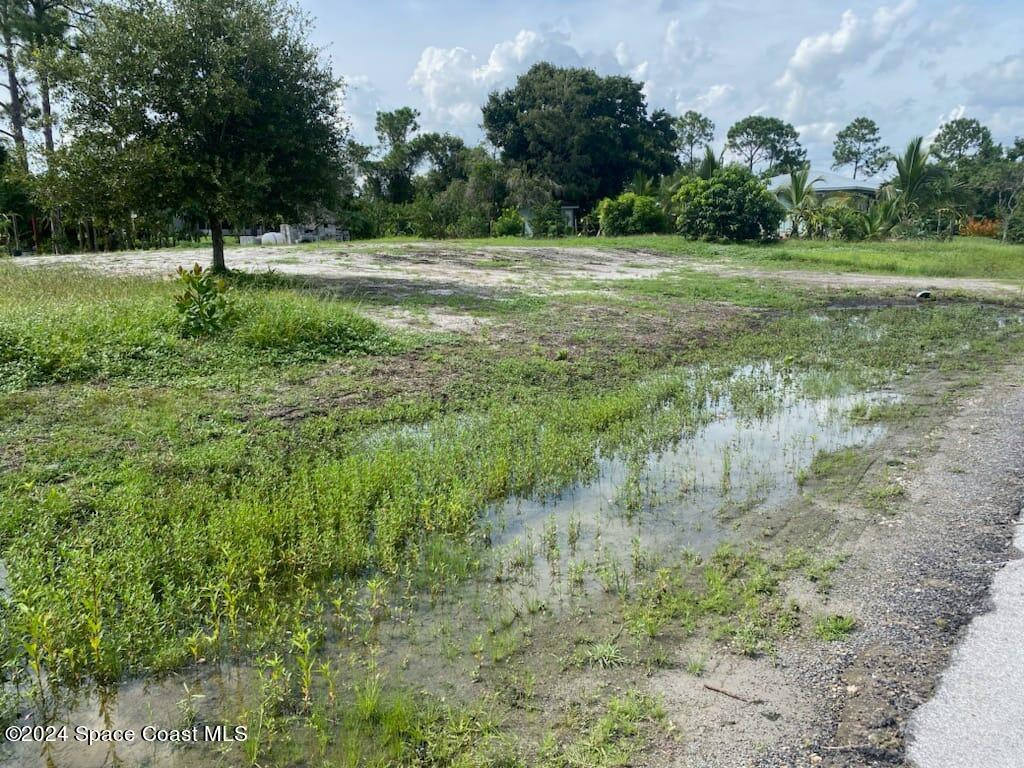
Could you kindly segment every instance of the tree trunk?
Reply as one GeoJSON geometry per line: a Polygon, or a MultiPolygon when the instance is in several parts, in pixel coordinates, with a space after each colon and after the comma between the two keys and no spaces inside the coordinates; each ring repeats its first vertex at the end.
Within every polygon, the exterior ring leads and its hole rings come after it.
{"type": "Polygon", "coordinates": [[[48,73],[45,70],[40,74],[39,83],[44,139],[44,145],[48,155],[54,151],[54,145],[51,102],[50,93],[50,86],[48,73]]]}
{"type": "Polygon", "coordinates": [[[3,58],[7,73],[9,96],[8,112],[11,123],[17,158],[20,166],[26,171],[28,170],[28,160],[26,143],[24,131],[24,119],[20,88],[18,81],[13,40],[9,25],[5,25],[3,32],[3,41],[4,45],[3,58]]]}
{"type": "Polygon", "coordinates": [[[223,273],[227,271],[224,255],[224,237],[223,233],[222,222],[219,215],[211,214],[210,219],[211,234],[213,246],[213,255],[212,268],[214,272],[223,273]]]}

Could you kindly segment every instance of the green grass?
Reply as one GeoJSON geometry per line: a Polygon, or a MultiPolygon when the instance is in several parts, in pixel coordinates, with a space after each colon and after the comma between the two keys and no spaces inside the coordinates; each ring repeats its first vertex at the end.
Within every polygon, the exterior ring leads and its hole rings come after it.
{"type": "MultiPolygon", "coordinates": [[[[198,657],[222,658],[275,644],[338,580],[362,581],[376,573],[411,578],[423,568],[447,568],[438,538],[464,548],[477,541],[480,512],[508,496],[552,492],[596,472],[597,456],[661,447],[706,420],[708,395],[728,392],[727,378],[734,367],[767,360],[794,378],[815,371],[836,387],[870,387],[910,373],[989,368],[1024,351],[1024,335],[1016,325],[998,327],[998,310],[963,304],[835,313],[830,323],[817,322],[802,309],[818,300],[800,293],[775,293],[746,280],[669,278],[626,287],[626,301],[590,296],[525,302],[493,338],[395,340],[358,314],[358,308],[285,281],[238,279],[239,325],[214,338],[191,342],[176,335],[171,283],[6,268],[0,270],[3,385],[0,416],[4,468],[0,546],[10,577],[10,599],[0,604],[0,648],[6,663],[40,669],[50,684],[167,671],[198,657]],[[584,327],[588,311],[620,312],[617,326],[599,314],[584,327]],[[662,321],[658,338],[645,330],[652,318],[662,321]]],[[[757,568],[737,582],[732,561],[712,566],[697,603],[701,614],[719,617],[723,635],[745,653],[766,650],[786,613],[779,607],[769,623],[756,609],[771,580],[757,568]]],[[[754,413],[772,408],[772,399],[737,383],[735,397],[754,413]]],[[[657,634],[659,606],[651,607],[655,621],[634,624],[657,634]]]]}
{"type": "Polygon", "coordinates": [[[785,572],[783,565],[769,560],[753,552],[740,552],[728,545],[721,545],[706,562],[693,560],[662,569],[640,581],[630,599],[622,601],[623,622],[640,638],[658,636],[663,628],[681,629],[687,635],[703,627],[740,654],[755,656],[772,652],[776,640],[796,629],[795,618],[779,594],[779,583],[785,572]],[[647,631],[651,626],[659,628],[657,632],[647,631]]]}
{"type": "Polygon", "coordinates": [[[539,764],[542,768],[609,768],[636,764],[642,746],[654,731],[665,728],[666,716],[663,706],[655,698],[631,689],[623,695],[610,698],[602,712],[597,714],[575,710],[571,711],[564,728],[568,735],[561,739],[552,733],[542,746],[539,764]]]}
{"type": "Polygon", "coordinates": [[[817,618],[813,633],[820,639],[827,641],[837,641],[845,639],[857,628],[857,621],[852,617],[840,615],[828,615],[817,618]]]}
{"type": "Polygon", "coordinates": [[[172,299],[177,289],[176,283],[137,278],[100,277],[70,270],[28,269],[0,264],[0,389],[17,389],[36,384],[118,379],[123,378],[151,382],[199,372],[252,371],[267,366],[353,354],[381,352],[396,348],[386,333],[343,302],[314,298],[244,277],[234,297],[240,321],[210,339],[182,339],[172,299]]]}

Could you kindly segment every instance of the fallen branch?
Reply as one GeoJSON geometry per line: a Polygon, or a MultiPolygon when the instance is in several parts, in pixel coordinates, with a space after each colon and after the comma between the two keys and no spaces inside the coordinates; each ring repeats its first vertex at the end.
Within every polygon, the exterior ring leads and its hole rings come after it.
{"type": "Polygon", "coordinates": [[[709,690],[726,696],[733,699],[749,704],[757,704],[764,703],[759,700],[752,700],[747,698],[720,688],[719,688],[706,683],[702,686],[709,690]]]}

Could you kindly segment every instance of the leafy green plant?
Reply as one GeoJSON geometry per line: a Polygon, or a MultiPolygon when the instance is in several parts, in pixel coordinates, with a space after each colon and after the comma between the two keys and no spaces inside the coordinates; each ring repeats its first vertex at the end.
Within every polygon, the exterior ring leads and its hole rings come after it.
{"type": "Polygon", "coordinates": [[[882,239],[888,235],[898,220],[900,201],[896,198],[881,198],[872,202],[867,211],[859,213],[861,236],[867,240],[877,240],[882,239]]]}
{"type": "Polygon", "coordinates": [[[844,639],[852,633],[856,627],[856,620],[852,617],[836,614],[821,617],[816,621],[814,629],[814,634],[819,638],[826,641],[836,641],[844,639]]]}
{"type": "Polygon", "coordinates": [[[572,661],[575,666],[583,666],[596,667],[602,669],[610,669],[625,665],[627,660],[621,649],[612,641],[591,642],[574,652],[572,661]]]}
{"type": "Polygon", "coordinates": [[[214,335],[229,326],[236,319],[237,314],[230,288],[226,280],[209,269],[203,269],[198,263],[189,269],[179,266],[177,272],[182,292],[176,295],[174,299],[179,316],[181,334],[186,337],[197,337],[214,335]]]}
{"type": "Polygon", "coordinates": [[[637,194],[631,190],[613,199],[608,197],[599,203],[597,209],[601,234],[611,236],[656,233],[666,229],[666,217],[653,196],[637,194]]]}
{"type": "Polygon", "coordinates": [[[712,174],[711,179],[693,178],[683,183],[673,199],[678,210],[677,227],[680,234],[699,239],[743,241],[774,238],[785,213],[783,207],[758,179],[746,169],[736,166],[729,166],[712,174]]]}
{"type": "Polygon", "coordinates": [[[567,228],[565,218],[562,213],[561,207],[557,201],[552,200],[544,203],[534,209],[530,221],[533,237],[538,238],[552,238],[564,236],[567,228]]]}
{"type": "Polygon", "coordinates": [[[523,218],[517,209],[512,208],[505,208],[493,225],[493,235],[496,237],[520,237],[524,235],[525,229],[525,223],[523,218]]]}
{"type": "Polygon", "coordinates": [[[809,233],[812,214],[819,206],[818,199],[813,187],[817,183],[825,180],[821,177],[810,178],[810,171],[808,167],[791,170],[789,180],[778,192],[779,199],[787,208],[792,224],[792,234],[798,237],[809,233]]]}

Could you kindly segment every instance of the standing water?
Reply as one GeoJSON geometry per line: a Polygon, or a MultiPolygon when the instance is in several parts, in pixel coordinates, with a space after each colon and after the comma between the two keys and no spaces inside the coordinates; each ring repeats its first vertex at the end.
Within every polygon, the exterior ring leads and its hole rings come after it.
{"type": "MultiPolygon", "coordinates": [[[[625,563],[640,552],[656,557],[687,552],[706,554],[730,539],[736,514],[754,515],[784,506],[800,493],[800,480],[817,454],[872,443],[882,435],[882,426],[853,423],[850,409],[894,399],[891,392],[809,398],[792,382],[763,367],[740,370],[719,393],[705,401],[699,426],[683,432],[661,450],[600,458],[594,477],[546,498],[511,499],[488,510],[483,526],[489,531],[494,550],[475,588],[478,594],[497,582],[520,598],[542,600],[556,615],[570,569],[583,563],[625,563]],[[545,559],[548,567],[534,567],[534,560],[545,559]],[[742,400],[728,393],[746,392],[742,400]]],[[[88,695],[47,721],[54,724],[98,732],[129,728],[141,736],[146,726],[187,734],[192,723],[236,725],[253,702],[257,686],[253,669],[244,665],[210,665],[159,681],[132,681],[109,693],[88,695]]],[[[190,766],[249,763],[244,746],[230,741],[195,745],[173,742],[152,729],[133,744],[102,742],[87,746],[74,738],[46,743],[9,743],[0,748],[0,760],[9,765],[72,768],[111,765],[190,766]]],[[[458,625],[465,634],[481,630],[460,598],[447,605],[419,608],[399,619],[387,620],[377,630],[381,668],[403,668],[410,656],[416,659],[417,684],[429,690],[430,684],[458,678],[459,661],[445,656],[437,645],[438,630],[458,625]]],[[[574,605],[600,606],[601,589],[592,589],[595,574],[590,571],[574,605]]],[[[343,640],[330,638],[320,654],[338,659],[353,651],[343,640]]],[[[39,724],[37,712],[17,724],[39,724]]]]}

